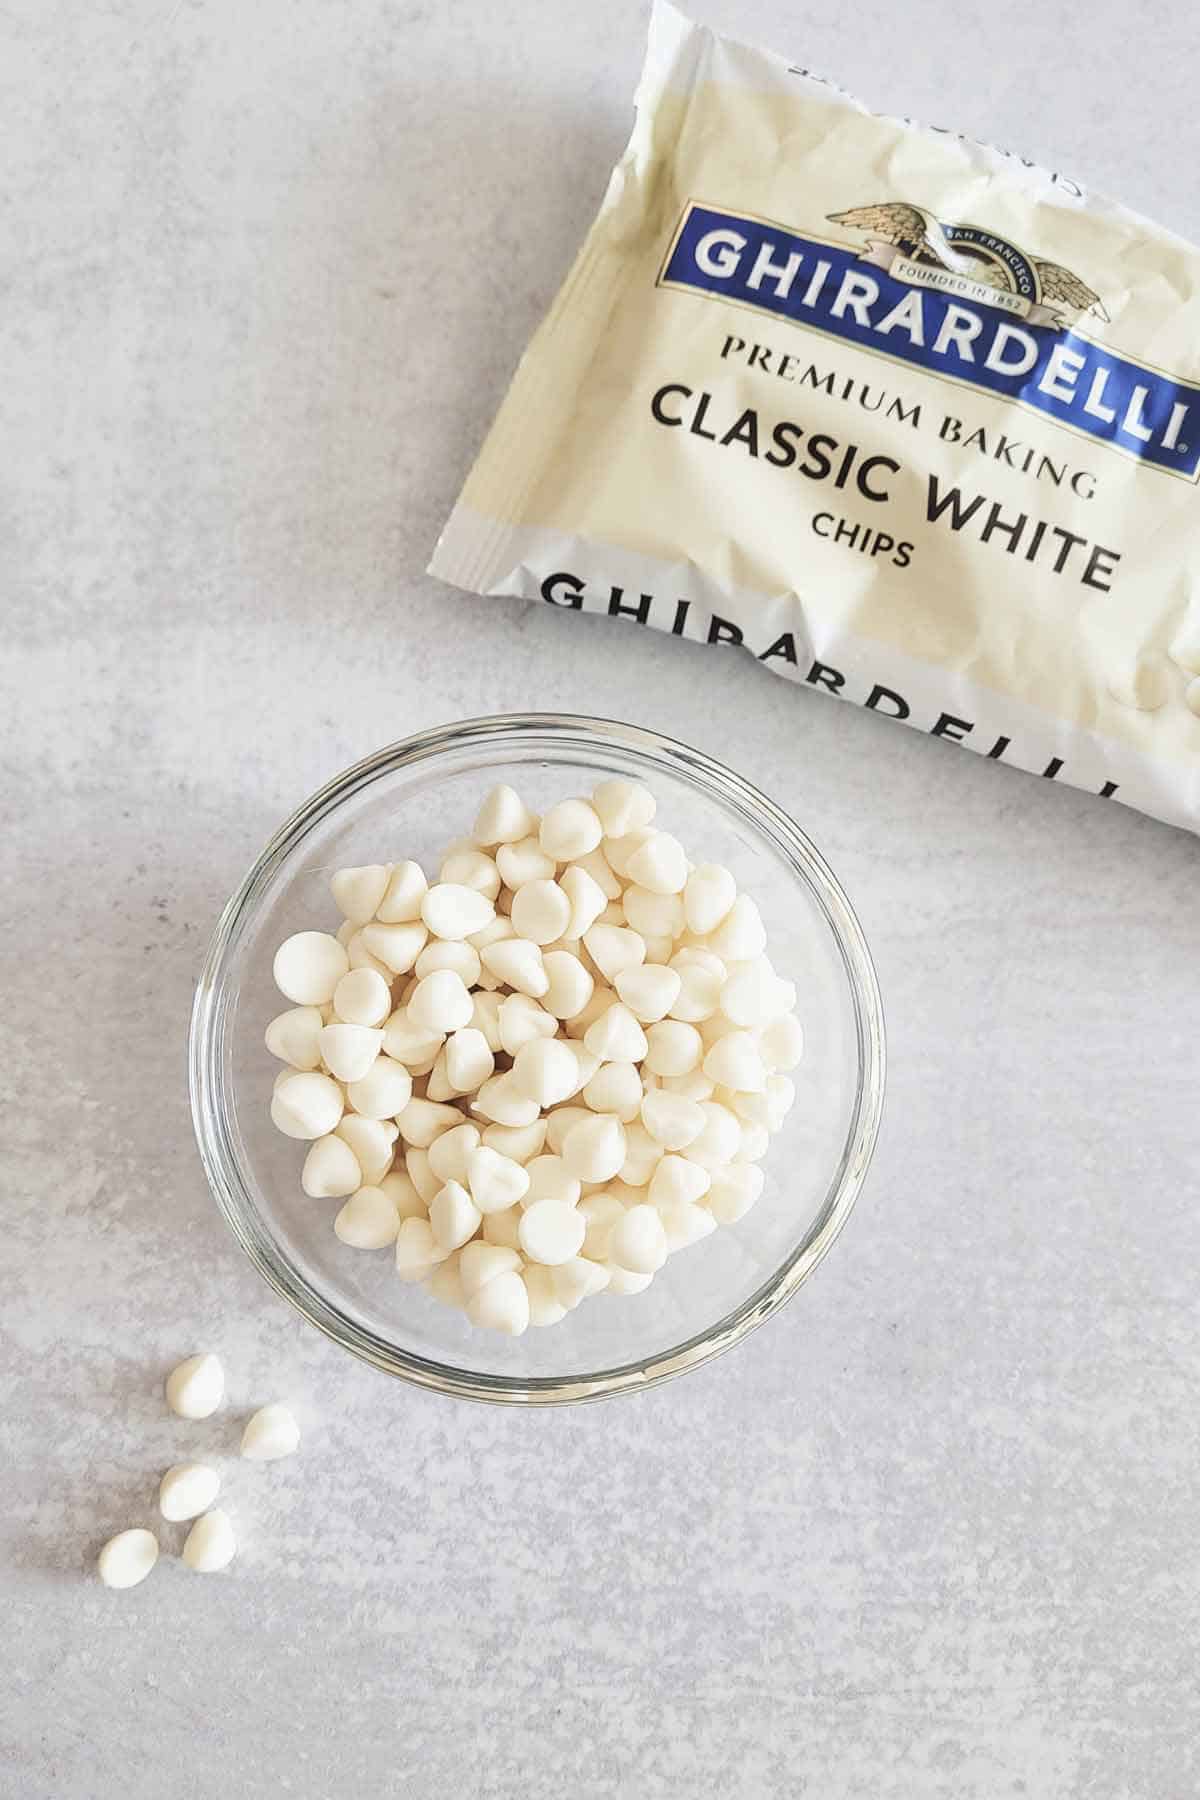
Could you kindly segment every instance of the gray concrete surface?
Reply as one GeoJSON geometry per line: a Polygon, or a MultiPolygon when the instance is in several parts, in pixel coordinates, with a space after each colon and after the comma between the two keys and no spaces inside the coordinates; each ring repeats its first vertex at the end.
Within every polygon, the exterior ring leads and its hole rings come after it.
{"type": "MultiPolygon", "coordinates": [[[[8,1800],[361,1795],[866,1800],[1189,1800],[1197,1791],[1198,970],[1196,842],[1143,818],[1010,773],[771,679],[748,662],[588,620],[462,596],[423,577],[426,556],[518,354],[589,220],[625,134],[643,34],[643,6],[402,0],[8,0],[0,7],[3,522],[0,538],[3,941],[0,1358],[0,1793],[8,1800]],[[727,757],[802,818],[852,891],[877,955],[892,1031],[890,1104],[868,1191],[835,1253],[789,1311],[720,1363],[644,1397],[538,1416],[454,1405],[389,1382],[331,1348],[262,1287],[216,1218],[191,1142],[183,1058],[191,989],[217,909],[271,829],[320,780],[379,743],[435,721],[534,704],[643,721],[727,757]],[[131,1595],[101,1589],[92,1559],[111,1530],[148,1520],[160,1468],[199,1450],[221,1455],[244,1549],[227,1577],[196,1579],[171,1558],[131,1595]],[[228,1361],[230,1405],[208,1428],[168,1420],[158,1386],[174,1358],[213,1345],[228,1361]],[[251,1479],[234,1460],[241,1416],[282,1393],[304,1417],[304,1453],[251,1479]]],[[[1147,1],[799,9],[775,0],[707,0],[712,22],[787,49],[885,107],[959,126],[1081,173],[1180,230],[1200,236],[1193,148],[1200,46],[1183,13],[1147,1]]]]}

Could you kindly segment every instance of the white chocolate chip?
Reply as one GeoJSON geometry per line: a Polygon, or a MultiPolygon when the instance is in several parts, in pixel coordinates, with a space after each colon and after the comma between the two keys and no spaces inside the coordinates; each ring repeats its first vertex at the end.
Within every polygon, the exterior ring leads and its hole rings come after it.
{"type": "MultiPolygon", "coordinates": [[[[605,896],[607,902],[619,900],[622,892],[622,882],[612,866],[602,844],[600,848],[576,860],[571,866],[589,877],[605,896]]],[[[572,936],[582,935],[581,931],[573,931],[572,936]]],[[[565,877],[561,885],[566,886],[565,877]]]]}
{"type": "Polygon", "coordinates": [[[468,1025],[453,1033],[447,1040],[445,1048],[446,1072],[453,1091],[463,1094],[474,1091],[493,1075],[495,1066],[495,1058],[486,1038],[480,1030],[468,1025]]]}
{"type": "Polygon", "coordinates": [[[522,936],[515,936],[484,948],[481,952],[481,959],[485,967],[507,985],[534,999],[540,998],[547,991],[549,979],[545,971],[541,946],[522,936]]]}
{"type": "Polygon", "coordinates": [[[373,959],[393,975],[409,973],[427,940],[428,932],[423,922],[419,920],[403,923],[374,923],[363,928],[357,940],[373,959]]]}
{"type": "Polygon", "coordinates": [[[659,895],[676,895],[682,892],[687,882],[689,870],[686,853],[680,841],[666,831],[654,831],[626,860],[624,873],[630,882],[659,895]]]}
{"type": "Polygon", "coordinates": [[[610,1235],[608,1260],[627,1270],[642,1274],[653,1274],[663,1265],[668,1253],[666,1235],[662,1222],[654,1206],[643,1204],[632,1207],[617,1220],[610,1235]]]}
{"type": "Polygon", "coordinates": [[[567,1130],[561,1152],[569,1172],[581,1180],[590,1182],[605,1181],[619,1173],[625,1161],[626,1147],[624,1130],[619,1120],[608,1115],[589,1115],[567,1130]]]}
{"type": "Polygon", "coordinates": [[[276,1088],[271,1103],[270,1116],[277,1129],[293,1139],[313,1139],[327,1135],[335,1129],[344,1111],[343,1093],[337,1082],[322,1073],[287,1072],[276,1088]]]}
{"type": "Polygon", "coordinates": [[[396,1216],[402,1222],[406,1219],[425,1219],[428,1208],[412,1183],[412,1177],[406,1168],[394,1168],[389,1175],[385,1175],[373,1185],[385,1193],[396,1210],[396,1216]]]}
{"type": "Polygon", "coordinates": [[[515,843],[501,845],[496,854],[496,862],[504,885],[515,892],[532,881],[553,879],[556,871],[556,861],[542,851],[534,835],[515,843]]]}
{"type": "Polygon", "coordinates": [[[520,1271],[521,1258],[518,1252],[501,1246],[495,1246],[476,1240],[464,1247],[459,1256],[459,1268],[464,1294],[469,1299],[503,1274],[520,1271]]]}
{"type": "Polygon", "coordinates": [[[172,1466],[162,1476],[159,1487],[159,1509],[164,1518],[173,1523],[193,1519],[211,1507],[220,1489],[220,1477],[216,1470],[204,1464],[190,1462],[172,1466]]]}
{"type": "Polygon", "coordinates": [[[406,1143],[422,1150],[428,1150],[437,1137],[466,1123],[462,1112],[452,1105],[436,1103],[420,1097],[412,1097],[397,1116],[400,1132],[406,1143]]]}
{"type": "MultiPolygon", "coordinates": [[[[602,914],[612,898],[583,865],[573,863],[565,869],[559,879],[558,885],[567,897],[570,909],[568,924],[563,935],[573,940],[581,939],[602,914]]],[[[621,888],[609,871],[609,877],[619,895],[621,888]]]]}
{"type": "Polygon", "coordinates": [[[483,1217],[506,1210],[520,1203],[530,1187],[531,1177],[522,1165],[484,1144],[480,1144],[468,1155],[466,1177],[473,1203],[483,1217]]]}
{"type": "Polygon", "coordinates": [[[612,984],[619,974],[643,964],[645,957],[645,944],[638,933],[627,928],[604,924],[595,924],[585,935],[583,940],[586,950],[599,971],[612,984]]]}
{"type": "Polygon", "coordinates": [[[439,882],[452,883],[472,888],[494,904],[500,890],[501,880],[495,861],[477,848],[461,850],[445,859],[439,871],[439,882]]]}
{"type": "Polygon", "coordinates": [[[538,822],[512,787],[502,784],[491,790],[481,806],[474,825],[473,836],[476,843],[484,847],[515,843],[530,836],[536,831],[538,822]]]}
{"type": "Polygon", "coordinates": [[[575,1124],[596,1116],[587,1107],[573,1104],[556,1107],[547,1117],[547,1141],[548,1152],[561,1157],[563,1143],[567,1133],[575,1124]]]}
{"type": "Polygon", "coordinates": [[[424,1217],[410,1217],[401,1221],[396,1241],[395,1254],[397,1274],[404,1282],[415,1283],[426,1278],[443,1255],[442,1249],[435,1238],[428,1219],[424,1217]]]}
{"type": "Polygon", "coordinates": [[[766,934],[757,905],[748,895],[739,895],[720,925],[709,936],[709,945],[713,952],[725,961],[749,961],[763,954],[766,948],[766,934]]]}
{"type": "Polygon", "coordinates": [[[521,1046],[513,1060],[512,1079],[520,1092],[536,1102],[539,1108],[549,1108],[573,1095],[579,1087],[579,1067],[574,1048],[568,1041],[539,1035],[521,1046]]]}
{"type": "Polygon", "coordinates": [[[645,1068],[656,1075],[667,1076],[686,1074],[700,1063],[703,1045],[700,1034],[694,1026],[676,1019],[669,1018],[647,1027],[647,1049],[644,1059],[645,1068]]]}
{"type": "Polygon", "coordinates": [[[629,1009],[621,1001],[608,1006],[588,1028],[583,1039],[585,1047],[602,1061],[640,1062],[646,1057],[648,1048],[647,1034],[629,1009]]]}
{"type": "Polygon", "coordinates": [[[578,1178],[572,1175],[559,1155],[543,1155],[532,1159],[527,1168],[529,1184],[522,1203],[527,1206],[546,1199],[558,1201],[569,1206],[577,1205],[581,1197],[581,1184],[578,1178]]]}
{"type": "Polygon", "coordinates": [[[655,1169],[648,1186],[648,1196],[651,1204],[656,1207],[681,1202],[693,1203],[708,1193],[711,1180],[710,1172],[678,1154],[667,1154],[662,1157],[655,1169]]]}
{"type": "Polygon", "coordinates": [[[442,1047],[444,1035],[417,1024],[411,1019],[407,1007],[402,1006],[391,1015],[384,1027],[383,1052],[397,1061],[402,1062],[411,1069],[428,1058],[435,1057],[442,1047]]]}
{"type": "Polygon", "coordinates": [[[699,1241],[717,1228],[717,1221],[712,1212],[697,1204],[680,1201],[667,1201],[657,1209],[665,1233],[668,1251],[672,1253],[699,1241]]]}
{"type": "Polygon", "coordinates": [[[383,1031],[353,1024],[336,1023],[324,1026],[319,1038],[323,1060],[331,1074],[344,1083],[358,1082],[366,1076],[380,1051],[383,1039],[383,1031]]]}
{"type": "Polygon", "coordinates": [[[749,1031],[735,1029],[724,1034],[715,1042],[704,1057],[703,1070],[720,1086],[743,1092],[758,1092],[765,1088],[767,1077],[757,1038],[749,1031]]]}
{"type": "Polygon", "coordinates": [[[636,1118],[643,1101],[644,1091],[642,1078],[636,1064],[631,1061],[609,1061],[601,1065],[582,1088],[582,1096],[588,1107],[595,1112],[611,1114],[625,1124],[636,1118]]]}
{"type": "Polygon", "coordinates": [[[276,985],[287,998],[301,1006],[320,1006],[331,1001],[338,982],[350,967],[347,950],[331,934],[307,930],[289,937],[274,954],[273,973],[276,985]]]}
{"type": "Polygon", "coordinates": [[[610,1278],[608,1270],[602,1264],[584,1257],[578,1256],[550,1270],[550,1286],[557,1300],[568,1311],[572,1310],[584,1300],[601,1292],[608,1286],[610,1278]]]}
{"type": "Polygon", "coordinates": [[[420,979],[408,1003],[408,1016],[411,1024],[432,1033],[448,1034],[469,1025],[474,1009],[474,1000],[458,974],[444,968],[420,979]]]}
{"type": "Polygon", "coordinates": [[[635,1295],[644,1292],[653,1280],[653,1274],[630,1271],[615,1263],[607,1264],[610,1278],[607,1293],[616,1296],[635,1295]]]}
{"type": "Polygon", "coordinates": [[[323,1027],[321,1010],[317,1007],[295,1007],[279,1015],[268,1025],[265,1036],[266,1047],[271,1054],[297,1071],[309,1072],[317,1069],[321,1059],[319,1035],[323,1027]]]}
{"type": "Polygon", "coordinates": [[[376,918],[383,924],[396,924],[414,922],[420,919],[422,901],[428,885],[426,877],[419,864],[411,860],[397,863],[392,867],[386,889],[376,908],[376,918]]]}
{"type": "Polygon", "coordinates": [[[359,1188],[346,1202],[335,1217],[334,1230],[340,1240],[350,1246],[365,1249],[385,1248],[395,1242],[401,1223],[400,1216],[387,1188],[367,1185],[359,1188]]]}
{"type": "Polygon", "coordinates": [[[737,1157],[741,1141],[741,1125],[737,1116],[727,1106],[707,1100],[697,1102],[705,1123],[701,1131],[687,1147],[688,1159],[711,1171],[732,1161],[737,1157]]]}
{"type": "Polygon", "coordinates": [[[495,1123],[518,1127],[532,1124],[539,1114],[538,1103],[521,1091],[510,1072],[495,1076],[481,1086],[471,1104],[472,1111],[495,1123]]]}
{"type": "Polygon", "coordinates": [[[405,1172],[422,1203],[422,1212],[425,1213],[436,1194],[444,1184],[432,1170],[427,1150],[414,1146],[404,1152],[405,1172]]]}
{"type": "Polygon", "coordinates": [[[385,1054],[379,1054],[364,1077],[347,1084],[346,1098],[356,1112],[365,1117],[374,1119],[395,1118],[405,1109],[412,1095],[412,1077],[408,1068],[385,1054]]]}
{"type": "Polygon", "coordinates": [[[561,1020],[570,1019],[578,1015],[587,1004],[594,991],[593,977],[576,955],[563,950],[551,950],[544,953],[543,965],[548,984],[541,998],[545,1010],[561,1020]]]}
{"type": "Polygon", "coordinates": [[[513,925],[519,936],[539,946],[545,946],[562,937],[571,919],[571,904],[564,890],[552,879],[531,880],[518,889],[513,896],[511,915],[513,925]]]}
{"type": "Polygon", "coordinates": [[[181,1553],[181,1559],[187,1567],[196,1572],[219,1572],[231,1563],[236,1553],[236,1539],[231,1522],[225,1510],[214,1508],[196,1520],[186,1538],[181,1553]]]}
{"type": "MultiPolygon", "coordinates": [[[[677,1151],[685,1148],[700,1136],[705,1127],[705,1116],[699,1105],[678,1095],[658,1090],[646,1091],[641,1103],[641,1118],[651,1137],[667,1151],[677,1151]]],[[[740,1127],[736,1138],[740,1143],[740,1127]]]]}
{"type": "Polygon", "coordinates": [[[165,1390],[168,1407],[180,1417],[196,1420],[208,1418],[217,1410],[224,1393],[224,1372],[218,1357],[211,1353],[203,1353],[187,1358],[172,1370],[166,1379],[165,1390]]]}
{"type": "Polygon", "coordinates": [[[271,1403],[257,1410],[245,1424],[241,1441],[241,1455],[250,1461],[275,1461],[293,1453],[298,1446],[300,1437],[299,1427],[291,1410],[283,1403],[271,1403]]]}
{"type": "Polygon", "coordinates": [[[517,1233],[522,1251],[532,1262],[551,1266],[571,1261],[582,1248],[586,1231],[586,1221],[576,1208],[558,1200],[542,1198],[523,1210],[517,1233]]]}
{"type": "Polygon", "coordinates": [[[370,1027],[382,1026],[391,1013],[391,998],[389,984],[377,971],[367,968],[351,969],[338,983],[333,995],[333,1008],[336,1019],[346,1024],[370,1027]]]}
{"type": "Polygon", "coordinates": [[[614,873],[623,881],[635,879],[628,871],[629,860],[654,836],[653,827],[633,827],[628,833],[605,837],[602,847],[603,854],[614,873]]]}
{"type": "Polygon", "coordinates": [[[528,1292],[520,1274],[510,1270],[498,1275],[467,1299],[467,1311],[472,1323],[482,1328],[497,1330],[509,1336],[519,1336],[529,1327],[530,1311],[528,1292]]]}
{"type": "Polygon", "coordinates": [[[480,1145],[480,1130],[474,1124],[467,1122],[442,1132],[434,1138],[428,1147],[428,1154],[431,1170],[443,1183],[453,1180],[466,1185],[471,1153],[480,1145]]]}
{"type": "Polygon", "coordinates": [[[734,878],[726,868],[719,864],[705,863],[692,870],[688,877],[684,892],[684,909],[688,931],[704,937],[714,930],[727,915],[736,898],[737,892],[734,878]]]}
{"type": "Polygon", "coordinates": [[[428,889],[422,900],[421,916],[424,923],[433,935],[443,940],[460,941],[486,928],[495,917],[495,909],[490,899],[472,887],[450,882],[439,882],[428,889]]]}
{"type": "MultiPolygon", "coordinates": [[[[363,1176],[360,1164],[349,1142],[339,1134],[331,1134],[314,1140],[307,1153],[301,1175],[301,1185],[304,1193],[313,1198],[336,1198],[352,1193],[362,1184],[363,1176]]],[[[389,1148],[388,1161],[392,1158],[389,1148]]]]}
{"type": "Polygon", "coordinates": [[[705,1206],[721,1224],[733,1224],[748,1212],[761,1193],[764,1182],[763,1170],[751,1164],[736,1163],[713,1171],[710,1189],[705,1197],[705,1206]]]}
{"type": "MultiPolygon", "coordinates": [[[[625,889],[622,904],[625,919],[629,926],[641,935],[648,946],[652,942],[669,956],[674,948],[674,942],[684,928],[683,903],[678,893],[662,894],[632,884],[625,889]]],[[[657,960],[651,956],[647,946],[647,961],[657,960]]]]}
{"type": "Polygon", "coordinates": [[[651,964],[624,969],[616,976],[614,984],[620,998],[642,1025],[654,1023],[666,1017],[678,998],[682,986],[680,974],[672,968],[651,964]]]}
{"type": "Polygon", "coordinates": [[[598,848],[603,835],[601,821],[589,803],[581,799],[568,799],[551,806],[542,817],[538,838],[540,849],[558,863],[569,862],[598,848]]]}
{"type": "Polygon", "coordinates": [[[488,1244],[519,1250],[519,1224],[523,1209],[517,1204],[483,1215],[482,1238],[488,1244]]]}
{"type": "Polygon", "coordinates": [[[485,1146],[523,1166],[542,1153],[548,1129],[546,1117],[541,1117],[526,1127],[511,1127],[492,1123],[483,1128],[482,1141],[485,1146]]]}
{"type": "Polygon", "coordinates": [[[441,1304],[465,1311],[466,1297],[463,1291],[457,1255],[453,1254],[443,1262],[432,1269],[428,1277],[428,1290],[433,1298],[441,1304]]]}
{"type": "Polygon", "coordinates": [[[586,1195],[579,1203],[577,1210],[585,1222],[584,1253],[587,1259],[594,1261],[606,1261],[612,1232],[616,1224],[624,1215],[626,1210],[621,1200],[611,1193],[603,1190],[586,1195]]]}
{"type": "Polygon", "coordinates": [[[360,927],[373,919],[388,887],[391,872],[389,866],[377,864],[341,869],[332,876],[330,885],[334,900],[346,920],[360,927]]]}
{"type": "Polygon", "coordinates": [[[555,1035],[557,1024],[556,1018],[523,992],[505,997],[499,1006],[498,1019],[500,1046],[506,1054],[515,1057],[526,1043],[539,1036],[550,1037],[555,1035]]]}
{"type": "Polygon", "coordinates": [[[787,998],[785,987],[763,957],[731,973],[721,992],[721,1010],[735,1025],[745,1028],[757,1028],[765,1025],[785,1011],[787,998]]]}
{"type": "Polygon", "coordinates": [[[108,1588],[123,1589],[137,1585],[151,1572],[158,1558],[159,1550],[157,1538],[148,1529],[134,1528],[119,1533],[108,1541],[100,1551],[97,1565],[100,1579],[108,1588]]]}
{"type": "Polygon", "coordinates": [[[592,805],[599,819],[604,835],[609,838],[623,836],[636,829],[648,827],[655,816],[656,804],[653,794],[645,787],[620,778],[612,778],[599,783],[592,793],[592,805]]]}
{"type": "Polygon", "coordinates": [[[551,1268],[529,1263],[521,1273],[527,1290],[529,1307],[529,1322],[531,1327],[546,1327],[560,1322],[565,1318],[567,1309],[558,1299],[554,1292],[551,1268]]]}
{"type": "Polygon", "coordinates": [[[413,972],[420,979],[439,970],[451,970],[458,975],[468,989],[474,988],[479,981],[481,973],[481,961],[479,952],[473,944],[464,940],[453,941],[434,938],[428,942],[417,957],[413,972]]]}
{"type": "Polygon", "coordinates": [[[482,1215],[475,1205],[470,1195],[460,1183],[452,1180],[442,1188],[430,1206],[429,1219],[435,1238],[447,1250],[458,1249],[475,1236],[482,1221],[482,1215]]]}

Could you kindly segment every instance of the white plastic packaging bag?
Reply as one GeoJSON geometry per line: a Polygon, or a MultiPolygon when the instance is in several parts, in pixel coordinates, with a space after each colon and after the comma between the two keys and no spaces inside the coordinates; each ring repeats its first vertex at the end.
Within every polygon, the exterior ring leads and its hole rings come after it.
{"type": "Polygon", "coordinates": [[[1004,761],[1200,830],[1200,596],[1195,583],[1200,432],[1200,254],[1184,241],[1067,180],[964,138],[877,116],[801,68],[712,34],[662,2],[655,7],[633,134],[579,257],[527,352],[436,550],[430,571],[465,588],[602,613],[716,645],[740,645],[773,671],[1004,761]]]}

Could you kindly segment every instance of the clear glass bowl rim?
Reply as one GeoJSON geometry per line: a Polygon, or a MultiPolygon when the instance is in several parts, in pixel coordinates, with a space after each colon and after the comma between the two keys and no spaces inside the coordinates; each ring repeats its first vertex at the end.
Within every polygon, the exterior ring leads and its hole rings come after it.
{"type": "Polygon", "coordinates": [[[203,1167],[222,1215],[248,1257],[269,1285],[328,1337],[380,1370],[439,1393],[506,1404],[561,1404],[641,1390],[701,1365],[736,1344],[791,1299],[834,1243],[861,1190],[877,1138],[885,1085],[885,1032],[879,984],[861,925],[839,881],[806,835],[781,808],[741,776],[695,748],[642,727],[583,715],[529,713],[478,718],[430,729],[390,744],[339,773],[300,806],[275,833],[228,902],[215,929],[195,993],[189,1043],[189,1081],[193,1124],[203,1167]],[[221,1063],[228,954],[280,866],[322,822],[378,779],[463,747],[495,751],[499,761],[515,750],[586,755],[615,750],[643,767],[646,780],[662,769],[711,799],[719,799],[780,854],[823,911],[846,969],[855,1018],[858,1078],[846,1147],[823,1202],[805,1235],[760,1288],[731,1312],[684,1342],[654,1356],[582,1375],[515,1377],[443,1364],[402,1349],[345,1314],[283,1256],[264,1229],[234,1146],[221,1063]]]}

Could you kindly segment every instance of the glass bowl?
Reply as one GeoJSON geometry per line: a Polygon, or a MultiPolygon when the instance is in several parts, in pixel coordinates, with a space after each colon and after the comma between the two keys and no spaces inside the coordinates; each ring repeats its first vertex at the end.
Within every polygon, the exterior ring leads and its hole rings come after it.
{"type": "Polygon", "coordinates": [[[332,1339],[382,1370],[441,1392],[494,1402],[552,1404],[633,1391],[696,1367],[736,1343],[793,1295],[830,1247],[857,1197],[875,1144],[884,1087],[884,1028],[877,980],[859,923],[837,879],[803,833],[777,805],[736,774],[700,752],[641,728],[583,717],[532,714],[479,719],[424,732],[382,750],[335,777],[281,826],[228,904],[218,924],[196,994],[190,1042],[191,1100],[201,1157],[220,1210],[265,1280],[332,1339]],[[339,1202],[308,1199],[298,1182],[305,1146],[277,1133],[267,1114],[276,1065],[263,1046],[264,1027],[285,1005],[271,981],[274,949],[289,933],[338,925],[327,881],[335,867],[411,857],[432,868],[447,841],[469,831],[482,796],[495,782],[509,782],[536,810],[615,775],[644,780],[657,795],[658,821],[682,840],[693,859],[723,862],[760,904],[776,969],[796,983],[806,1043],[793,1111],[765,1157],[765,1192],[744,1219],[671,1256],[644,1294],[588,1299],[559,1324],[512,1339],[482,1329],[396,1276],[391,1251],[365,1252],[342,1244],[331,1227],[339,1202]]]}

